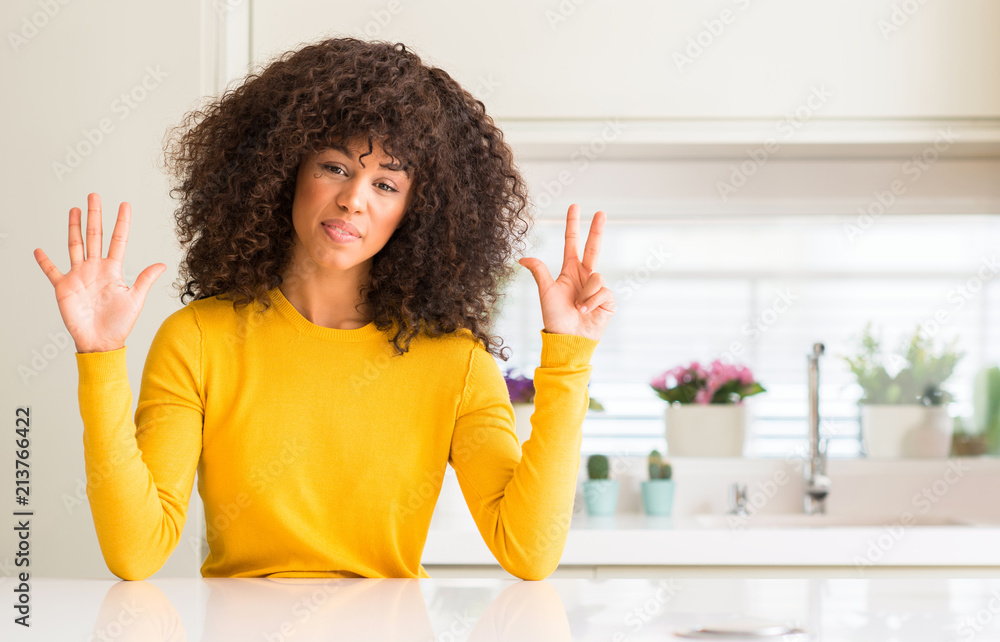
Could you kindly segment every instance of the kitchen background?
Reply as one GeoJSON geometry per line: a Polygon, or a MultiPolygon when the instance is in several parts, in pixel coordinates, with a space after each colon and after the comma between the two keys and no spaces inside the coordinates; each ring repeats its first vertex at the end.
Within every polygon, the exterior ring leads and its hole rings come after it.
{"type": "MultiPolygon", "coordinates": [[[[537,219],[531,255],[558,269],[567,206],[579,202],[584,227],[598,209],[609,213],[598,269],[617,296],[617,312],[592,360],[591,396],[603,405],[584,422],[579,507],[559,574],[627,576],[683,566],[834,567],[857,573],[856,551],[882,567],[1000,568],[985,524],[1000,523],[1000,466],[994,457],[881,460],[864,452],[858,401],[863,391],[843,358],[856,353],[860,334],[870,321],[895,359],[917,328],[939,348],[950,341],[965,354],[944,387],[954,396],[946,411],[959,429],[981,433],[973,392],[977,376],[1000,357],[1000,84],[1000,4],[987,0],[952,3],[912,0],[654,2],[650,0],[474,3],[452,1],[182,0],[168,4],[16,0],[1,10],[9,44],[2,67],[4,86],[17,89],[5,104],[7,152],[1,160],[9,189],[0,231],[0,266],[14,277],[3,320],[3,398],[7,409],[30,404],[33,414],[34,555],[36,574],[111,578],[99,551],[87,503],[73,351],[47,281],[30,254],[40,246],[63,268],[66,212],[94,191],[104,198],[106,230],[120,201],[131,202],[134,220],[125,266],[128,283],[150,262],[167,263],[129,339],[128,361],[134,397],[149,343],[163,318],[180,306],[169,285],[179,261],[166,176],[159,170],[164,133],[206,97],[235,85],[253,66],[320,36],[344,35],[405,42],[427,62],[442,67],[484,102],[514,148],[519,167],[530,181],[537,219]],[[747,430],[743,458],[673,457],[664,437],[664,403],[649,386],[652,377],[678,365],[720,358],[746,364],[767,392],[747,398],[747,430]],[[726,513],[731,483],[746,482],[761,514],[802,513],[802,453],[807,443],[807,353],[821,341],[819,398],[833,484],[827,506],[833,516],[871,516],[874,522],[835,529],[786,529],[768,539],[723,526],[712,535],[682,528],[683,517],[726,513]],[[926,515],[943,521],[913,529],[880,557],[866,545],[884,535],[884,518],[913,508],[912,496],[944,479],[949,461],[962,463],[961,476],[935,497],[926,515]],[[639,494],[648,454],[655,447],[671,461],[676,489],[672,522],[645,520],[639,494]],[[613,475],[622,480],[616,517],[602,523],[586,517],[582,491],[589,454],[609,455],[613,475]],[[825,536],[853,542],[837,556],[822,556],[825,536]]],[[[505,573],[494,562],[471,521],[449,467],[423,561],[431,575],[505,573]]],[[[509,290],[496,324],[512,355],[502,366],[530,373],[539,360],[541,318],[534,281],[525,270],[509,290]]],[[[181,544],[156,577],[196,575],[204,554],[202,505],[194,491],[181,544]]],[[[15,547],[11,528],[0,534],[0,559],[15,547]]],[[[0,563],[4,578],[15,571],[9,556],[0,563]]]]}

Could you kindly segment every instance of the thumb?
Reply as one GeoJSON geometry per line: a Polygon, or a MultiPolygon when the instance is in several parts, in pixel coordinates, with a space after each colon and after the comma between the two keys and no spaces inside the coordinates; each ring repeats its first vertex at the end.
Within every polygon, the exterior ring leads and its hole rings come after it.
{"type": "Polygon", "coordinates": [[[517,262],[530,271],[536,282],[539,288],[540,292],[544,291],[553,281],[544,263],[538,259],[525,257],[517,262]]]}
{"type": "Polygon", "coordinates": [[[144,300],[149,290],[158,276],[166,270],[166,264],[158,263],[147,267],[139,274],[133,286],[139,293],[140,300],[144,300]]]}

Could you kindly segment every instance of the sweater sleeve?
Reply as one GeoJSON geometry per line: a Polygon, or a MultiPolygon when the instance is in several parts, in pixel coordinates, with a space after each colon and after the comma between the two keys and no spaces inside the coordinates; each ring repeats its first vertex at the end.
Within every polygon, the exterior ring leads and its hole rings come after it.
{"type": "Polygon", "coordinates": [[[132,395],[126,371],[126,348],[104,352],[76,353],[79,377],[78,395],[82,420],[87,494],[100,547],[110,572],[125,580],[145,579],[159,570],[178,544],[185,521],[201,447],[204,410],[202,379],[202,334],[194,311],[189,305],[169,315],[155,334],[146,358],[134,422],[131,417],[132,395]]]}
{"type": "Polygon", "coordinates": [[[582,425],[589,403],[588,384],[592,368],[589,361],[599,341],[580,336],[542,332],[542,355],[534,377],[535,394],[531,436],[521,446],[515,432],[513,408],[502,372],[495,360],[480,342],[472,351],[470,367],[453,434],[449,461],[455,470],[464,497],[484,541],[502,567],[516,577],[528,580],[541,580],[553,573],[562,555],[571,519],[580,460],[582,425]]]}

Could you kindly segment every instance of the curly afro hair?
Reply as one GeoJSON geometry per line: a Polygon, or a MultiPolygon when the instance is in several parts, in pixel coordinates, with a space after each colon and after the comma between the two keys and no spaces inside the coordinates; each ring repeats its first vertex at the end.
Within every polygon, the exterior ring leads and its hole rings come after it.
{"type": "Polygon", "coordinates": [[[426,65],[404,44],[334,37],[287,52],[202,108],[188,113],[171,131],[164,158],[178,182],[169,194],[181,202],[174,215],[185,256],[180,266],[181,302],[214,296],[233,301],[234,309],[258,301],[265,309],[271,305],[266,291],[281,284],[293,243],[292,207],[298,166],[303,159],[336,143],[358,139],[378,142],[388,156],[401,160],[411,180],[411,196],[399,228],[372,260],[369,282],[358,291],[379,331],[398,330],[392,340],[398,355],[406,352],[413,337],[420,332],[436,337],[467,328],[495,356],[508,360],[501,338],[490,337],[495,306],[516,271],[516,256],[522,252],[532,223],[526,186],[514,163],[512,152],[481,101],[466,91],[444,70],[426,65]]]}

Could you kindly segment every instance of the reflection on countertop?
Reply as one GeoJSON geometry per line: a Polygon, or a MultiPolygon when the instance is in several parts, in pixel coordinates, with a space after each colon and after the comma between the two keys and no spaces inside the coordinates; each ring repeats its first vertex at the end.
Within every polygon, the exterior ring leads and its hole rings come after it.
{"type": "MultiPolygon", "coordinates": [[[[5,618],[0,638],[20,640],[213,641],[230,640],[280,642],[340,639],[358,640],[483,641],[655,640],[674,639],[677,631],[721,623],[734,618],[761,618],[806,630],[809,634],[780,639],[848,641],[1000,639],[1000,579],[745,579],[699,577],[650,579],[555,579],[535,582],[489,579],[192,578],[133,581],[79,580],[43,578],[32,580],[32,626],[26,630],[5,618]]],[[[9,577],[0,586],[10,589],[9,577]]]]}

